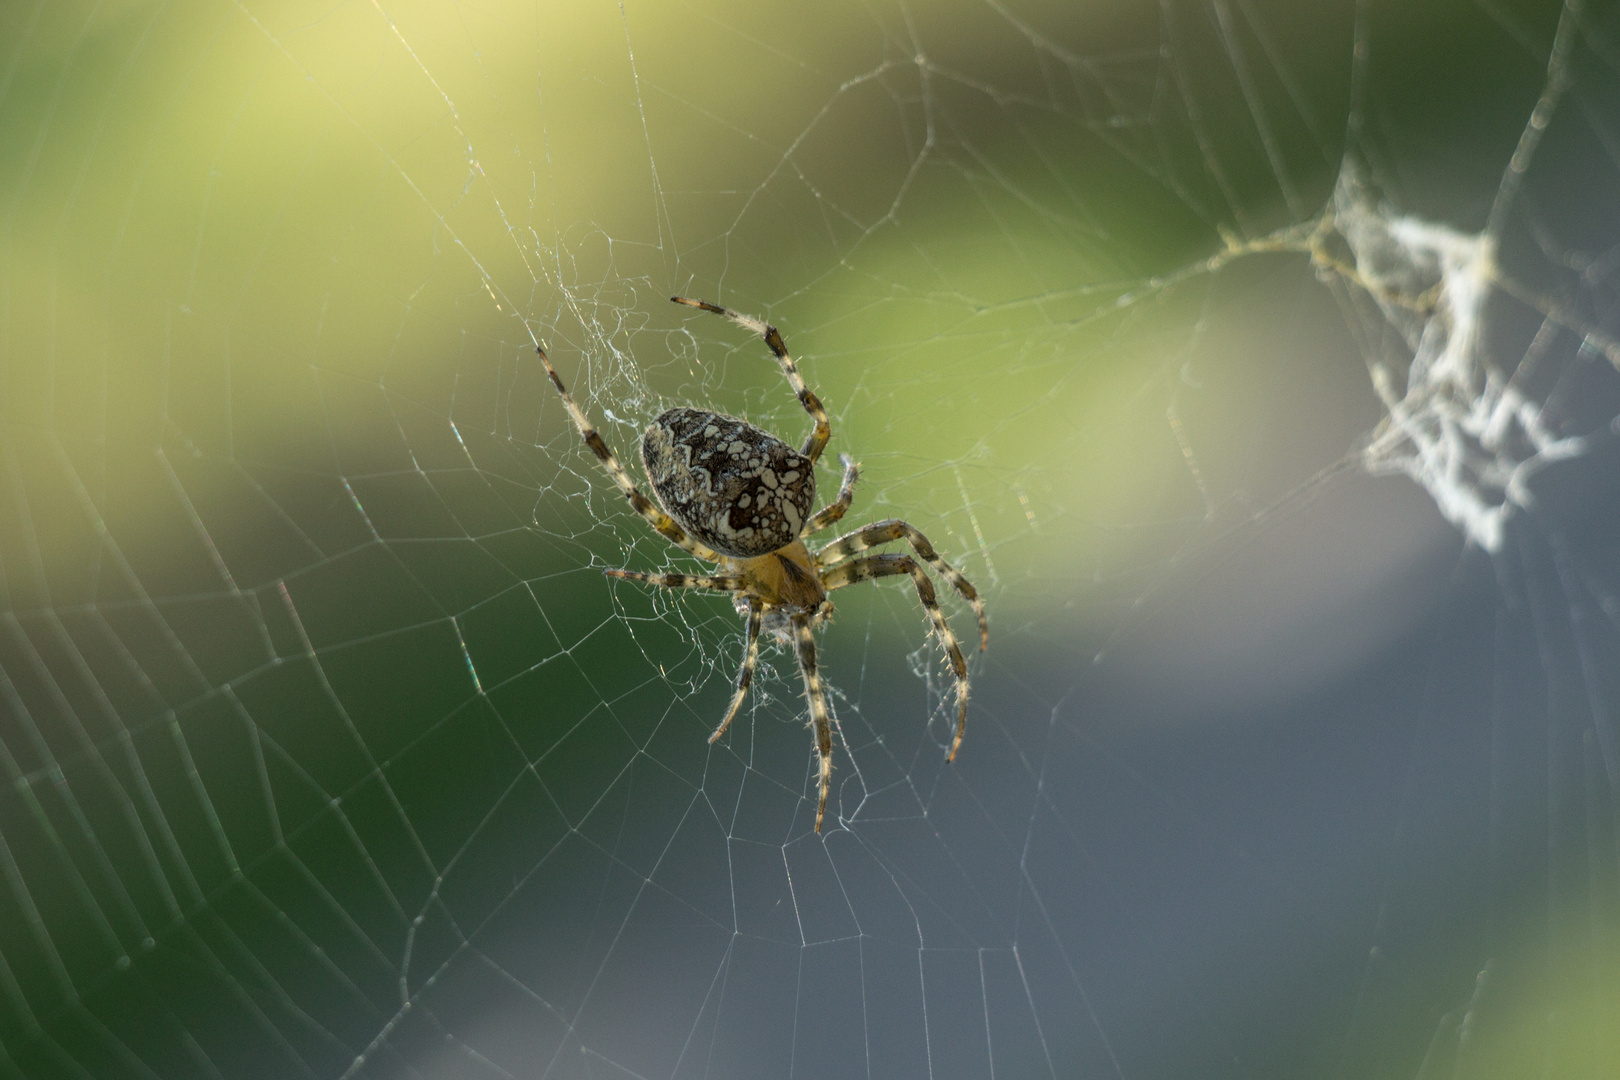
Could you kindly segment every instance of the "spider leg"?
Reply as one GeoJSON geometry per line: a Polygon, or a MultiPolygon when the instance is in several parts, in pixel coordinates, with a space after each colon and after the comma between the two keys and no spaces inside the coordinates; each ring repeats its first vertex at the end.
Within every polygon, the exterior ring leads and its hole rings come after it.
{"type": "Polygon", "coordinates": [[[870,580],[909,573],[915,584],[919,599],[939,636],[956,679],[958,724],[946,761],[953,761],[964,735],[969,689],[967,666],[958,642],[938,605],[933,584],[912,556],[896,554],[879,554],[855,560],[825,572],[822,577],[825,588],[829,591],[870,580]]]}
{"type": "Polygon", "coordinates": [[[832,746],[831,717],[824,689],[817,669],[816,650],[810,619],[806,616],[794,616],[793,623],[797,656],[811,715],[819,761],[819,798],[815,827],[815,832],[820,833],[830,786],[832,746]]]}
{"type": "Polygon", "coordinates": [[[742,578],[727,576],[705,576],[678,574],[653,574],[621,569],[605,569],[604,575],[611,577],[668,588],[690,588],[734,592],[743,591],[746,586],[742,578]]]}
{"type": "Polygon", "coordinates": [[[706,561],[721,562],[718,554],[690,537],[665,513],[644,496],[603,439],[568,393],[543,349],[536,349],[548,375],[558,391],[580,435],[638,514],[651,524],[654,529],[677,546],[706,561]]]}
{"type": "Polygon", "coordinates": [[[808,388],[789,353],[777,329],[761,320],[709,302],[682,297],[671,297],[673,302],[721,315],[760,336],[773,352],[784,374],[805,410],[816,423],[800,452],[817,462],[830,437],[830,424],[823,405],[815,393],[808,388]]]}
{"type": "Polygon", "coordinates": [[[897,519],[889,519],[869,525],[830,542],[815,555],[817,569],[828,567],[849,556],[878,545],[904,538],[921,559],[947,580],[968,601],[976,616],[981,634],[981,651],[988,647],[988,629],[984,605],[973,585],[938,554],[924,535],[908,523],[897,519]]]}
{"type": "Polygon", "coordinates": [[[854,488],[859,476],[859,465],[848,454],[840,454],[839,458],[844,468],[843,478],[836,499],[809,518],[800,533],[801,537],[821,530],[835,523],[844,516],[852,502],[854,488]]]}
{"type": "Polygon", "coordinates": [[[708,739],[711,744],[720,739],[742,706],[752,679],[758,659],[758,640],[762,624],[762,605],[755,599],[751,597],[746,599],[747,611],[746,640],[744,658],[736,679],[735,691],[728,709],[722,721],[708,739]]]}

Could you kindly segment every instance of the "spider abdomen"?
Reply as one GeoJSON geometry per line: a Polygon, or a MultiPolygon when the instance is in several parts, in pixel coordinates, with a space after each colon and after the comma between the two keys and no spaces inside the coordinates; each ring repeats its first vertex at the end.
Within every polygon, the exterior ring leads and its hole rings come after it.
{"type": "Polygon", "coordinates": [[[643,463],[661,506],[683,529],[719,553],[736,558],[753,558],[784,547],[797,539],[815,503],[814,468],[809,458],[770,434],[742,420],[705,410],[679,406],[661,413],[645,431],[641,447],[643,463]]]}

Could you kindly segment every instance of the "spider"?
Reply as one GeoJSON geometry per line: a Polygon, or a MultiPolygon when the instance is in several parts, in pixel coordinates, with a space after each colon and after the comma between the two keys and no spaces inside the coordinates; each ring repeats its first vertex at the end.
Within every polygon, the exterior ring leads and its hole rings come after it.
{"type": "Polygon", "coordinates": [[[708,410],[680,406],[660,413],[642,435],[641,458],[659,504],[655,506],[641,491],[568,392],[542,347],[539,356],[582,438],[638,514],[666,539],[699,559],[718,564],[720,572],[712,575],[654,574],[622,569],[606,569],[608,576],[671,589],[690,588],[732,593],[735,608],[746,620],[745,652],[729,707],[708,742],[720,739],[742,706],[754,674],[761,629],[794,646],[810,714],[819,766],[819,799],[814,830],[821,831],[831,777],[832,719],[817,665],[814,633],[834,610],[827,594],[846,586],[890,576],[909,575],[956,677],[957,726],[946,761],[953,761],[964,735],[969,687],[967,666],[958,642],[937,602],[934,587],[917,558],[947,580],[969,602],[977,618],[982,650],[989,644],[985,608],[972,584],[940,556],[921,532],[903,520],[887,519],[847,533],[812,553],[803,539],[840,521],[851,505],[860,466],[847,455],[839,455],[844,472],[836,499],[815,513],[815,465],[830,439],[830,423],[820,399],[806,386],[777,329],[763,321],[705,301],[673,296],[673,302],[720,315],[763,338],[814,425],[800,451],[745,421],[708,410]],[[853,557],[873,547],[904,539],[917,556],[889,553],[853,557]]]}

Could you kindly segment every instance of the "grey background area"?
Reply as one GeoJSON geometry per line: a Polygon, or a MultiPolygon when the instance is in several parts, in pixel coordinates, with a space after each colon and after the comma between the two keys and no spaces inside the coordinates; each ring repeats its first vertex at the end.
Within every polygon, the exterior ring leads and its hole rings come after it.
{"type": "MultiPolygon", "coordinates": [[[[0,35],[0,1077],[1055,1077],[1607,1077],[1620,1071],[1620,375],[1619,28],[1614,3],[1180,3],[392,5],[379,4],[11,4],[0,35]],[[601,569],[695,570],[624,507],[542,376],[538,343],[626,461],[645,422],[676,402],[737,413],[796,441],[808,424],[761,345],[724,321],[672,307],[669,294],[701,295],[774,320],[833,416],[823,500],[842,452],[866,466],[849,524],[905,516],[976,583],[990,608],[991,648],[974,656],[967,740],[949,764],[952,683],[914,597],[899,583],[841,591],[820,651],[839,727],[826,828],[814,833],[815,771],[791,654],[769,644],[748,707],[712,746],[741,652],[741,623],[724,598],[648,591],[601,569]],[[1471,543],[1412,479],[1367,474],[1360,451],[1391,422],[1368,374],[1381,363],[1405,386],[1412,352],[1379,300],[1442,326],[1438,298],[1378,296],[1342,236],[1306,248],[1348,160],[1376,184],[1378,212],[1490,236],[1496,252],[1474,356],[1541,423],[1581,452],[1522,471],[1497,550],[1471,543]]],[[[972,615],[941,588],[954,628],[967,637],[972,615]]]]}

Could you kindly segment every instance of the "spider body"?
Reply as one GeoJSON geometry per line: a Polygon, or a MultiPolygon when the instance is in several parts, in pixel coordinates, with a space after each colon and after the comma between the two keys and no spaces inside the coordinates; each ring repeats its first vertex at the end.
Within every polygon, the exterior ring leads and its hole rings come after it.
{"type": "Polygon", "coordinates": [[[662,412],[645,431],[641,446],[642,460],[661,506],[686,532],[722,554],[743,560],[784,548],[797,540],[815,502],[814,462],[774,436],[742,420],[699,409],[679,407],[662,412]]]}
{"type": "Polygon", "coordinates": [[[969,675],[959,644],[938,605],[933,584],[918,560],[946,579],[971,605],[979,625],[981,650],[988,644],[984,606],[970,582],[940,557],[922,533],[904,521],[890,518],[851,532],[812,552],[804,538],[841,520],[851,503],[860,467],[846,455],[839,455],[845,470],[836,499],[815,513],[815,465],[830,438],[830,425],[821,402],[805,384],[774,325],[707,302],[675,297],[675,302],[721,315],[762,337],[815,426],[800,451],[743,420],[706,410],[680,406],[660,414],[642,436],[641,457],[659,504],[648,501],[568,393],[542,348],[539,357],[583,439],[638,514],[676,546],[719,567],[713,575],[655,574],[610,568],[609,576],[667,588],[693,588],[727,592],[746,621],[744,656],[729,708],[709,741],[718,740],[742,707],[757,663],[759,636],[763,630],[794,646],[804,686],[819,765],[819,797],[814,829],[820,833],[830,786],[833,720],[817,665],[814,632],[833,611],[827,594],[846,586],[890,576],[909,575],[956,678],[957,726],[946,760],[954,760],[965,730],[969,675]],[[916,555],[861,554],[872,547],[904,539],[916,555]]]}

